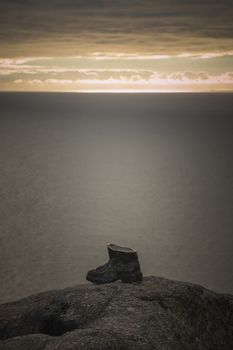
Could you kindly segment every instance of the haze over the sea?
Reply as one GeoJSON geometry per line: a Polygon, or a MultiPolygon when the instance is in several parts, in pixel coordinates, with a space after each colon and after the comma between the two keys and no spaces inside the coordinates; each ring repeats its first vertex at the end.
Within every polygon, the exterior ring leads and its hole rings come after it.
{"type": "Polygon", "coordinates": [[[86,271],[105,262],[107,258],[106,244],[110,242],[137,248],[142,268],[145,275],[151,274],[198,283],[218,291],[233,293],[232,265],[233,227],[233,172],[232,153],[233,145],[232,94],[34,94],[0,93],[1,112],[0,125],[0,257],[0,302],[11,300],[44,290],[63,287],[85,282],[86,271]]]}

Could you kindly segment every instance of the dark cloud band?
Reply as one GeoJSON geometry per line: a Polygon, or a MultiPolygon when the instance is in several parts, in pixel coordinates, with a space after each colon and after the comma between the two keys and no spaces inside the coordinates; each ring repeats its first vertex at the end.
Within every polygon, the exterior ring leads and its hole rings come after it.
{"type": "Polygon", "coordinates": [[[0,0],[0,43],[4,48],[6,58],[7,52],[14,55],[21,50],[21,54],[28,50],[36,54],[37,49],[44,53],[61,55],[63,49],[69,54],[87,53],[95,51],[142,52],[152,53],[214,50],[219,51],[228,49],[233,46],[233,2],[228,0],[217,1],[213,0],[198,0],[194,1],[188,0],[116,0],[42,0],[38,1],[32,0],[0,0]]]}

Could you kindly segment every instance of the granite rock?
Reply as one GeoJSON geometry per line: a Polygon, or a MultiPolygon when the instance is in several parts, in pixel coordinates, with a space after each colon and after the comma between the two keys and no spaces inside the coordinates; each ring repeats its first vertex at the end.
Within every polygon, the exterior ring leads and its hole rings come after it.
{"type": "Polygon", "coordinates": [[[123,284],[119,282],[103,285],[97,285],[87,284],[64,289],[51,291],[31,296],[15,302],[0,305],[0,350],[7,350],[119,350],[150,350],[229,350],[233,349],[233,296],[214,292],[197,285],[150,276],[145,278],[143,282],[138,284],[123,284]]]}

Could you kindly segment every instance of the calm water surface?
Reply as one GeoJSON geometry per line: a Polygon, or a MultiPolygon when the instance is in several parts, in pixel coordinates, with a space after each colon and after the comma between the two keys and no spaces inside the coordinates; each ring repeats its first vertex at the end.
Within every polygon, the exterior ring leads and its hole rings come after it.
{"type": "Polygon", "coordinates": [[[86,271],[107,260],[106,242],[112,242],[120,245],[131,246],[138,250],[143,272],[201,284],[214,290],[233,293],[233,109],[233,94],[144,94],[140,95],[100,94],[12,94],[1,93],[0,101],[0,302],[8,301],[49,289],[58,288],[85,282],[86,271]]]}

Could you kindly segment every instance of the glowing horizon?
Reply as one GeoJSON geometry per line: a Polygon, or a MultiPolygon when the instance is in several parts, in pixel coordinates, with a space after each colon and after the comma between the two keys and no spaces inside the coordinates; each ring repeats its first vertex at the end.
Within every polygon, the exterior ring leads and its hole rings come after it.
{"type": "Polygon", "coordinates": [[[233,51],[221,53],[199,53],[197,54],[185,53],[173,56],[123,56],[123,54],[112,56],[107,55],[70,57],[28,57],[0,58],[0,91],[69,91],[86,92],[90,91],[99,92],[146,92],[150,93],[163,92],[212,92],[233,91],[233,70],[230,70],[231,59],[233,58],[233,51]],[[219,69],[219,59],[223,64],[225,60],[225,69],[219,69]]]}

